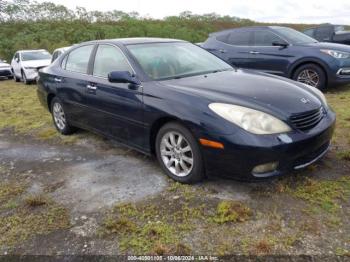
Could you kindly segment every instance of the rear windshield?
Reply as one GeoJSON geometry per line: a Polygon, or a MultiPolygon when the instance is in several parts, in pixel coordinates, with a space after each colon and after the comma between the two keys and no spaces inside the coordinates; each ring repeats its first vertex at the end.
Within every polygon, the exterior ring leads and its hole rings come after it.
{"type": "Polygon", "coordinates": [[[42,60],[51,59],[51,56],[49,52],[45,51],[32,51],[30,52],[25,52],[21,53],[22,62],[23,61],[38,60],[42,60]]]}

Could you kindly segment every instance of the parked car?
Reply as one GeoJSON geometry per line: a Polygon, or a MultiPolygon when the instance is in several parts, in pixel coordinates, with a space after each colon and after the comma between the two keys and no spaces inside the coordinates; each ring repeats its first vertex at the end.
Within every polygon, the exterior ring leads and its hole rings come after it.
{"type": "Polygon", "coordinates": [[[321,42],[332,42],[342,44],[350,45],[350,31],[345,31],[345,26],[341,25],[336,25],[326,24],[318,27],[310,28],[304,31],[304,33],[316,39],[321,42]]]}
{"type": "Polygon", "coordinates": [[[206,175],[220,174],[243,179],[261,179],[304,167],[314,162],[324,155],[328,150],[334,127],[335,115],[329,107],[323,94],[317,89],[310,86],[280,77],[247,70],[234,69],[230,65],[196,45],[179,40],[152,38],[131,38],[127,39],[103,40],[83,43],[74,47],[60,57],[50,66],[39,71],[38,96],[42,104],[50,110],[57,130],[65,136],[73,132],[76,127],[93,131],[114,139],[144,153],[157,156],[159,163],[166,174],[177,181],[188,183],[199,181],[206,175]]]}
{"type": "Polygon", "coordinates": [[[350,46],[331,43],[321,43],[314,39],[302,33],[290,28],[274,26],[261,26],[259,27],[247,27],[227,30],[211,34],[202,47],[236,67],[253,69],[290,78],[303,83],[322,89],[328,86],[334,86],[340,84],[346,84],[350,83],[350,46]]]}
{"type": "Polygon", "coordinates": [[[13,77],[11,67],[7,62],[6,60],[1,60],[0,58],[0,79],[5,79],[3,78],[9,79],[13,77]]]}
{"type": "Polygon", "coordinates": [[[26,84],[30,84],[31,82],[36,81],[37,76],[40,69],[45,67],[49,65],[51,61],[51,54],[47,51],[43,49],[38,50],[21,50],[16,52],[11,62],[11,66],[12,68],[15,81],[18,82],[21,80],[26,84]]]}
{"type": "Polygon", "coordinates": [[[52,63],[61,55],[66,51],[69,50],[70,47],[63,47],[61,48],[55,49],[52,55],[51,63],[52,63]]]}

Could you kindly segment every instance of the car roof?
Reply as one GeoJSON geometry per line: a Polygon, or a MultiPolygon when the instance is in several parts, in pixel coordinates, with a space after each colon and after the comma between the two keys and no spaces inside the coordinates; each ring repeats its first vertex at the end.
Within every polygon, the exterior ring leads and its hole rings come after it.
{"type": "Polygon", "coordinates": [[[163,38],[143,37],[136,37],[134,38],[122,38],[112,39],[98,40],[87,42],[85,43],[113,43],[125,45],[135,44],[152,43],[158,43],[177,42],[185,42],[187,41],[177,39],[163,38]]]}
{"type": "Polygon", "coordinates": [[[54,52],[61,51],[65,51],[72,47],[73,46],[69,46],[67,47],[63,47],[55,49],[54,52]]]}
{"type": "Polygon", "coordinates": [[[242,27],[232,28],[216,32],[209,34],[209,36],[215,36],[228,33],[232,31],[241,30],[245,30],[262,29],[272,29],[285,28],[287,27],[279,26],[250,26],[246,27],[242,27]]]}
{"type": "Polygon", "coordinates": [[[45,51],[48,51],[44,49],[34,49],[32,50],[20,50],[16,51],[19,53],[20,51],[21,53],[28,52],[45,51]]]}

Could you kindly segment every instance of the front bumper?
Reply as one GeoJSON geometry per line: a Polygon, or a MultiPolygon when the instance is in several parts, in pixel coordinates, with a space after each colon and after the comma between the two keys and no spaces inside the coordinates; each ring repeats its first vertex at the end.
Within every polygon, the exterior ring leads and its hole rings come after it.
{"type": "Polygon", "coordinates": [[[26,80],[32,81],[36,81],[38,77],[38,70],[36,69],[23,69],[26,77],[28,79],[26,80]]]}
{"type": "Polygon", "coordinates": [[[13,75],[11,69],[9,68],[4,69],[0,68],[0,78],[5,78],[14,76],[13,75]]]}
{"type": "Polygon", "coordinates": [[[350,59],[338,60],[340,59],[335,59],[335,62],[331,63],[330,70],[328,73],[328,83],[330,86],[345,85],[350,83],[350,59]]]}
{"type": "Polygon", "coordinates": [[[281,175],[284,173],[303,168],[313,163],[323,156],[328,150],[335,125],[335,114],[329,109],[327,114],[317,126],[306,132],[296,130],[287,134],[279,135],[268,135],[260,136],[251,134],[244,131],[240,131],[233,135],[219,136],[212,136],[208,138],[223,143],[225,148],[223,150],[203,147],[203,154],[208,176],[218,175],[243,180],[259,180],[263,178],[281,175]],[[278,162],[277,169],[271,172],[257,175],[253,173],[254,167],[273,162],[278,162]]]}

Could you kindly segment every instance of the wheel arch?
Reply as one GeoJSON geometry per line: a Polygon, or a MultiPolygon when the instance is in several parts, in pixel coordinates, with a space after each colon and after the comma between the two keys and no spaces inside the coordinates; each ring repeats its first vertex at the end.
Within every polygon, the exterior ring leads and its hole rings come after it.
{"type": "Polygon", "coordinates": [[[51,103],[54,98],[55,96],[56,98],[56,95],[52,93],[49,93],[47,96],[47,106],[50,113],[51,111],[51,103]]]}
{"type": "Polygon", "coordinates": [[[329,79],[327,67],[323,62],[314,59],[310,60],[305,60],[299,61],[292,65],[292,66],[289,71],[288,76],[292,80],[295,73],[298,68],[307,64],[313,64],[321,68],[323,71],[325,75],[326,81],[326,86],[328,83],[328,79],[329,79]]]}
{"type": "Polygon", "coordinates": [[[179,123],[185,127],[192,133],[190,128],[186,125],[184,121],[174,116],[163,116],[165,117],[158,118],[152,125],[150,131],[149,141],[150,149],[150,153],[153,155],[157,154],[156,153],[155,146],[156,142],[156,138],[159,130],[166,124],[170,122],[175,122],[179,123]]]}

